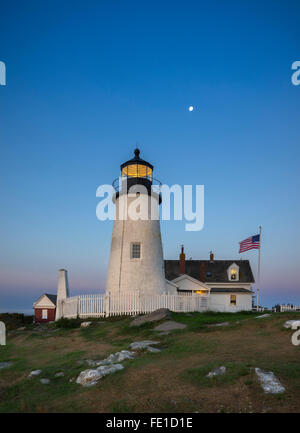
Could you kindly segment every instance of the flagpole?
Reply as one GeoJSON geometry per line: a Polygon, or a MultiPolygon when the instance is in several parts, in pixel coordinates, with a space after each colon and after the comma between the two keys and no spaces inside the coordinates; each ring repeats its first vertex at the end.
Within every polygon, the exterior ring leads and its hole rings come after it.
{"type": "Polygon", "coordinates": [[[258,260],[258,277],[257,294],[257,311],[259,308],[259,301],[260,283],[260,267],[261,249],[261,236],[262,228],[263,227],[259,226],[259,243],[258,260]]]}

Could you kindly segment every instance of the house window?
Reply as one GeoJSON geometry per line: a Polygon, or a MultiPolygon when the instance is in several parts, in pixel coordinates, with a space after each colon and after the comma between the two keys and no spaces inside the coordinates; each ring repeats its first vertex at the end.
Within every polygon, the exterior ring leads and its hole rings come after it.
{"type": "Polygon", "coordinates": [[[132,243],[131,246],[131,259],[139,259],[141,256],[141,244],[139,243],[132,243]]]}
{"type": "Polygon", "coordinates": [[[42,319],[47,319],[48,317],[48,310],[47,309],[43,309],[42,312],[42,319]]]}
{"type": "Polygon", "coordinates": [[[237,270],[235,269],[231,269],[230,274],[231,280],[237,280],[237,270]]]}
{"type": "Polygon", "coordinates": [[[232,305],[236,306],[236,295],[230,295],[230,305],[232,305]]]}

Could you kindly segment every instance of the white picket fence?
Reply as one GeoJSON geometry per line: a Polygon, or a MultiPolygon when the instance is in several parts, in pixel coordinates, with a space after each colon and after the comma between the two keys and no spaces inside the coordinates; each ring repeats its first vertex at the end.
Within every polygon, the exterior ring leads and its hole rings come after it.
{"type": "Polygon", "coordinates": [[[208,296],[193,294],[187,294],[173,295],[169,294],[157,295],[146,295],[142,296],[136,293],[114,295],[110,294],[104,294],[82,295],[68,298],[61,301],[61,317],[72,318],[78,317],[82,318],[93,317],[104,317],[124,315],[133,315],[145,313],[149,313],[160,308],[167,308],[175,312],[201,312],[209,310],[208,296]]]}
{"type": "Polygon", "coordinates": [[[280,312],[285,312],[296,311],[300,311],[300,306],[290,305],[280,305],[280,312]]]}

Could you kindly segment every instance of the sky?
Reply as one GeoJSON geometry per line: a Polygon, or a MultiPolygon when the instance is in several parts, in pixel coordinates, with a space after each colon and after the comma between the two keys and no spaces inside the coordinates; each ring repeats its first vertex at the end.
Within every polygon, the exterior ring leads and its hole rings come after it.
{"type": "MultiPolygon", "coordinates": [[[[154,176],[168,185],[205,185],[205,225],[200,232],[186,232],[184,221],[161,221],[164,258],[176,259],[183,243],[188,258],[208,259],[210,249],[217,259],[239,259],[238,242],[262,229],[261,268],[261,304],[268,306],[285,302],[300,304],[299,261],[299,240],[300,86],[291,84],[292,63],[300,59],[299,1],[276,0],[156,1],[146,2],[126,0],[13,1],[1,3],[0,28],[0,60],[6,64],[6,86],[0,86],[0,311],[17,311],[32,312],[32,304],[43,292],[56,293],[58,268],[68,269],[71,294],[88,294],[105,290],[105,280],[109,257],[112,221],[101,222],[96,218],[97,186],[112,182],[120,173],[120,164],[131,158],[138,142],[142,157],[154,165],[154,176]],[[187,109],[191,104],[196,108],[191,112],[187,109]]],[[[242,254],[242,258],[250,260],[255,276],[257,272],[257,250],[242,254]]]]}

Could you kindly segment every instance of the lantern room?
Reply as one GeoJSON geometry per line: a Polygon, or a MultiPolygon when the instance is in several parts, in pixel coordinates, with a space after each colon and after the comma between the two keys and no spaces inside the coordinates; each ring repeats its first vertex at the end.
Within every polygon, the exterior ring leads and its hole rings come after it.
{"type": "Polygon", "coordinates": [[[120,166],[121,174],[120,178],[115,179],[113,186],[116,191],[116,197],[118,197],[119,193],[128,193],[130,188],[136,185],[141,185],[145,186],[149,194],[156,192],[159,196],[159,201],[161,202],[160,190],[161,182],[153,178],[153,165],[146,161],[140,158],[140,150],[136,148],[134,151],[134,158],[131,159],[125,162],[120,166]]]}
{"type": "Polygon", "coordinates": [[[140,158],[140,151],[139,149],[135,149],[134,154],[134,158],[126,162],[121,165],[121,174],[123,179],[123,177],[134,178],[145,178],[151,181],[152,181],[153,170],[153,166],[149,163],[140,158]]]}

